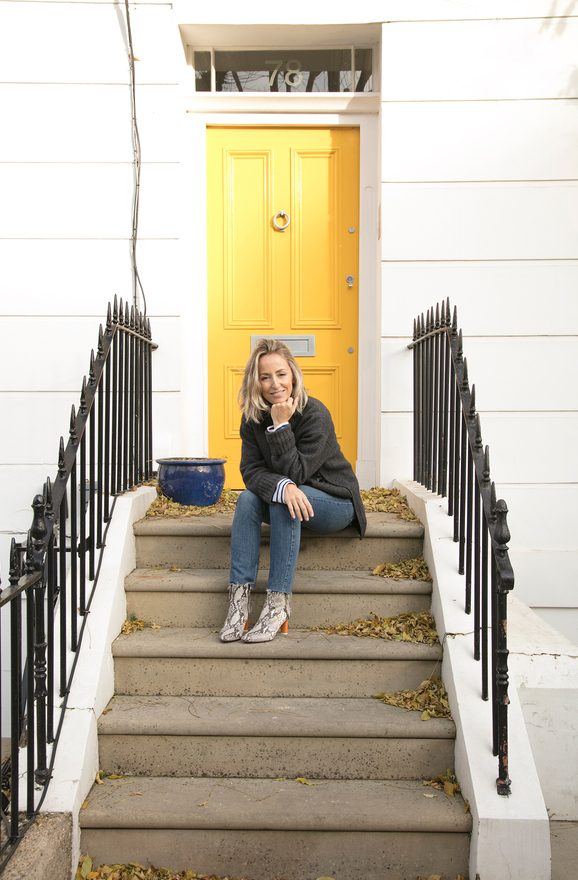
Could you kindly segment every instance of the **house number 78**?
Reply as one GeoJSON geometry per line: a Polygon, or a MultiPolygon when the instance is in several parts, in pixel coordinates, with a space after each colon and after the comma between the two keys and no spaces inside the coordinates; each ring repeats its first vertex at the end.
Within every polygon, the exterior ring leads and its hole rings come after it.
{"type": "Polygon", "coordinates": [[[269,80],[269,86],[273,85],[280,70],[285,66],[286,72],[284,76],[285,83],[291,87],[299,86],[303,80],[303,76],[301,72],[301,61],[294,59],[287,61],[285,65],[283,59],[275,59],[273,60],[266,60],[264,64],[271,65],[275,65],[274,69],[269,80]]]}

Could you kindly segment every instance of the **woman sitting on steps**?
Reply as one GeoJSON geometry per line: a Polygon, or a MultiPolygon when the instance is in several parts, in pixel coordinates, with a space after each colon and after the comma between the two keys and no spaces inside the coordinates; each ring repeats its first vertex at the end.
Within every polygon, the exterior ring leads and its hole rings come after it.
{"type": "Polygon", "coordinates": [[[339,447],[330,413],[323,403],[306,395],[301,371],[288,347],[277,339],[260,339],[246,364],[239,400],[243,412],[240,429],[242,448],[240,469],[246,488],[238,497],[232,531],[228,615],[219,635],[222,641],[266,642],[272,640],[290,617],[290,597],[300,544],[301,525],[304,520],[310,530],[325,534],[339,531],[353,523],[363,538],[366,520],[356,476],[339,447]],[[270,523],[270,568],[265,603],[255,627],[245,632],[250,609],[250,593],[256,582],[260,552],[261,524],[270,523]]]}

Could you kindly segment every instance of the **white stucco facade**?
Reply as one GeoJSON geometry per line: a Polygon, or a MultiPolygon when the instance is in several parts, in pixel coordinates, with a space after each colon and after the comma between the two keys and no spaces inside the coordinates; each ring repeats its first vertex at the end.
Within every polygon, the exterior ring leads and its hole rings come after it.
{"type": "MultiPolygon", "coordinates": [[[[282,7],[255,1],[249,8],[225,0],[217,7],[190,2],[130,4],[137,81],[136,98],[143,158],[138,257],[155,342],[155,454],[207,454],[205,129],[208,123],[360,125],[361,136],[360,388],[358,474],[366,486],[411,476],[411,357],[407,349],[414,317],[447,296],[456,306],[499,496],[507,500],[517,595],[574,642],[578,641],[578,603],[576,587],[577,416],[578,238],[578,4],[544,0],[388,0],[358,4],[301,2],[282,7]],[[329,45],[356,41],[375,48],[374,93],[361,95],[267,95],[195,94],[186,45],[329,45]]],[[[30,524],[30,499],[56,470],[57,451],[109,301],[116,294],[133,301],[130,250],[133,156],[125,4],[4,0],[0,8],[0,88],[4,133],[0,143],[2,207],[0,214],[0,403],[3,429],[0,436],[0,561],[6,579],[9,537],[21,537],[30,524]]]]}

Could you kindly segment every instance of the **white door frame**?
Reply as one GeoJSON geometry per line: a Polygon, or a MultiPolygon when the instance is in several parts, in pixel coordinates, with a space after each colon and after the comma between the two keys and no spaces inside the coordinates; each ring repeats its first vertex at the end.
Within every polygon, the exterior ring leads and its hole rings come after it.
{"type": "Polygon", "coordinates": [[[381,363],[380,350],[381,305],[378,238],[379,186],[379,118],[377,114],[340,113],[246,113],[235,113],[207,112],[206,104],[202,113],[187,112],[183,163],[184,181],[187,198],[183,203],[183,233],[184,277],[191,280],[183,294],[182,312],[183,338],[182,408],[183,448],[196,451],[202,444],[204,456],[208,453],[207,346],[207,314],[206,151],[206,129],[208,125],[234,126],[318,126],[327,127],[354,126],[360,129],[360,236],[359,241],[358,452],[356,470],[362,489],[379,485],[381,419],[380,388],[381,363]]]}

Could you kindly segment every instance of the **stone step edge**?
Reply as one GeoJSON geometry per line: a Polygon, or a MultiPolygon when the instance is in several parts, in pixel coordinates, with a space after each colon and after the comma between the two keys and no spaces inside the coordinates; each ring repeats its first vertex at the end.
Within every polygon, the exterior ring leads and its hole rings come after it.
{"type": "Polygon", "coordinates": [[[228,660],[233,659],[272,661],[277,660],[370,661],[431,660],[432,664],[441,659],[442,652],[440,644],[431,646],[405,641],[393,641],[326,634],[289,629],[288,635],[278,634],[273,641],[263,643],[221,642],[216,631],[206,628],[179,628],[164,627],[155,631],[147,629],[127,635],[119,635],[112,645],[113,657],[138,658],[179,658],[228,660]]]}
{"type": "MultiPolygon", "coordinates": [[[[297,570],[295,576],[292,592],[301,594],[378,595],[431,595],[431,582],[402,578],[396,579],[373,576],[370,571],[345,571],[297,570]]],[[[228,574],[223,569],[185,569],[173,572],[169,569],[141,568],[132,571],[125,579],[125,592],[198,592],[219,593],[227,591],[229,582],[228,574]]],[[[268,569],[260,569],[254,591],[262,594],[266,589],[268,574],[268,569]]]]}
{"type": "MultiPolygon", "coordinates": [[[[165,537],[169,536],[188,537],[231,537],[233,516],[167,518],[144,518],[134,523],[133,530],[136,537],[165,537]]],[[[368,513],[365,538],[418,538],[424,536],[424,528],[422,524],[403,521],[397,518],[395,514],[377,513],[368,513]]],[[[339,532],[323,535],[302,527],[302,540],[329,538],[359,538],[359,534],[352,525],[339,532]]],[[[270,527],[264,523],[261,536],[266,537],[270,536],[270,527]]]]}
{"type": "Polygon", "coordinates": [[[229,830],[378,831],[459,832],[468,833],[471,829],[471,818],[460,796],[452,798],[415,780],[307,780],[308,784],[293,780],[277,779],[126,777],[120,780],[104,779],[101,785],[94,785],[79,816],[81,828],[214,829],[229,830]]]}
{"type": "Polygon", "coordinates": [[[361,738],[438,740],[455,738],[455,725],[452,720],[439,718],[422,723],[420,712],[408,712],[370,698],[280,698],[248,697],[211,698],[203,697],[138,697],[130,695],[114,695],[98,722],[98,736],[193,736],[283,738],[335,738],[356,740],[361,738]]]}

